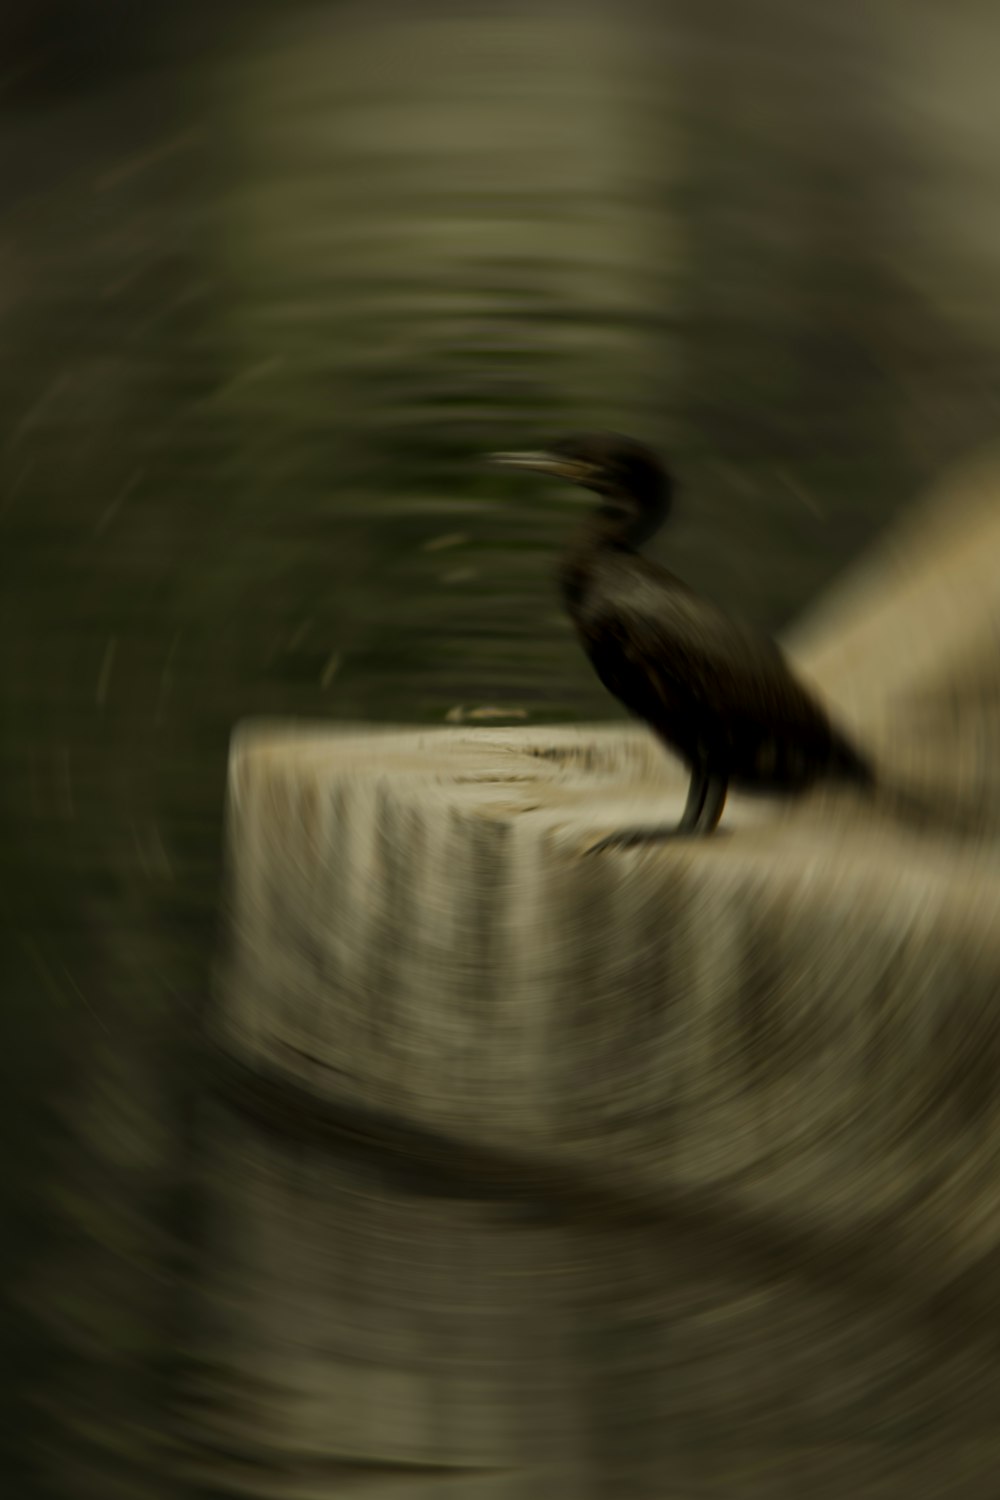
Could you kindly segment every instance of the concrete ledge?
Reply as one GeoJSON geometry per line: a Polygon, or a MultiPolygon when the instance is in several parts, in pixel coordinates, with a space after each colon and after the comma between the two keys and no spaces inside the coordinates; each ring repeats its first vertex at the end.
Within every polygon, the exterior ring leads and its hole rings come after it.
{"type": "Polygon", "coordinates": [[[279,1500],[323,1500],[327,1495],[689,1496],[769,1500],[985,1499],[997,1492],[1000,1271],[1000,690],[992,469],[948,513],[927,510],[792,641],[792,655],[889,766],[983,808],[978,838],[920,832],[844,793],[787,804],[732,800],[717,838],[583,858],[595,836],[629,821],[678,815],[685,779],[649,736],[635,728],[417,730],[247,724],[234,737],[229,785],[229,918],[212,1033],[222,1066],[204,1137],[211,1217],[201,1290],[206,1348],[190,1389],[196,1475],[215,1492],[279,1500]]]}

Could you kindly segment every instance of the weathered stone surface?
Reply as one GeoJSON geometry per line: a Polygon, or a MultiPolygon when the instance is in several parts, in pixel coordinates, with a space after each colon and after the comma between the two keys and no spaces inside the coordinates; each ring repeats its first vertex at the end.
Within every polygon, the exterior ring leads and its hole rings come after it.
{"type": "Polygon", "coordinates": [[[912,511],[791,635],[789,645],[801,668],[821,686],[827,699],[877,744],[883,761],[913,782],[939,789],[980,812],[984,828],[1000,832],[1000,569],[1000,455],[989,452],[969,461],[912,511]]]}
{"type": "MultiPolygon", "coordinates": [[[[216,1455],[202,1460],[218,1493],[306,1498],[340,1494],[515,1496],[984,1496],[996,1493],[1000,1202],[995,1190],[1000,1136],[1000,858],[988,815],[977,838],[914,827],[849,795],[818,795],[797,807],[733,801],[716,839],[585,858],[586,845],[616,824],[679,812],[683,777],[638,729],[341,730],[257,724],[234,740],[230,787],[231,914],[214,1027],[222,1083],[207,1141],[214,1211],[202,1294],[207,1357],[192,1430],[216,1455]]],[[[974,498],[948,528],[925,516],[892,564],[828,607],[826,626],[793,642],[797,657],[894,766],[965,797],[976,783],[988,803],[998,590],[982,552],[998,540],[992,509],[974,498]],[[915,731],[919,704],[934,706],[942,732],[933,744],[915,731]],[[925,610],[943,625],[927,645],[925,610]]]]}

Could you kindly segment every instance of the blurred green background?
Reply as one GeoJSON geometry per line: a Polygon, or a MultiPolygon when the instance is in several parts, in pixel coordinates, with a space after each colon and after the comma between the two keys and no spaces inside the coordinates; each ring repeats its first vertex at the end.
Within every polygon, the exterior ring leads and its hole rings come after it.
{"type": "Polygon", "coordinates": [[[670,453],[681,484],[674,526],[653,551],[718,600],[770,629],[788,622],[948,462],[994,434],[999,386],[997,97],[992,72],[1000,20],[986,3],[944,8],[922,0],[807,8],[794,0],[485,4],[422,0],[313,4],[35,0],[0,16],[0,556],[0,807],[4,1232],[0,1252],[11,1352],[2,1373],[10,1494],[141,1495],[170,1489],[161,1444],[179,1324],[175,1292],[198,1228],[192,1166],[198,1035],[214,947],[228,733],[244,715],[436,723],[457,707],[514,707],[534,722],[616,715],[573,643],[551,590],[553,555],[573,519],[556,490],[489,472],[480,453],[591,425],[624,429],[670,453]]]}

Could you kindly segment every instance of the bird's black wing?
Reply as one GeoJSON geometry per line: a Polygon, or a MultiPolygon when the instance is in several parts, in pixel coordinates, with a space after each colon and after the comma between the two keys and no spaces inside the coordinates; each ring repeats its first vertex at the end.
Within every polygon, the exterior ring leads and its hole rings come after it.
{"type": "Polygon", "coordinates": [[[593,583],[577,625],[590,659],[605,685],[634,713],[692,756],[702,747],[719,751],[735,770],[754,779],[771,764],[781,780],[789,752],[805,761],[827,756],[832,728],[823,708],[792,673],[778,647],[767,636],[747,628],[661,570],[632,557],[627,567],[611,565],[593,583]]]}

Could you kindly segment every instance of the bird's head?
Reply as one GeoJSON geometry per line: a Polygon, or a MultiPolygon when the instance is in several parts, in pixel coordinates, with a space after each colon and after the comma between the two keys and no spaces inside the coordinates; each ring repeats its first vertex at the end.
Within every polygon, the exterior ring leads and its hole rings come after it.
{"type": "Polygon", "coordinates": [[[539,472],[560,478],[597,494],[600,498],[598,514],[631,542],[638,542],[652,534],[662,523],[668,513],[672,490],[670,477],[655,455],[640,443],[616,434],[602,433],[565,437],[538,451],[508,452],[491,454],[492,461],[505,466],[539,472]]]}

